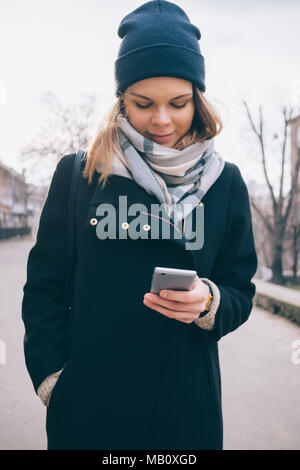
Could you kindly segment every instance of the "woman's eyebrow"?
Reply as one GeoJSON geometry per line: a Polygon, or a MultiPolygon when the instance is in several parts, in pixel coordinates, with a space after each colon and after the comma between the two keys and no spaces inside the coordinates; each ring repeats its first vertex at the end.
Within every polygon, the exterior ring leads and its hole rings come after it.
{"type": "MultiPolygon", "coordinates": [[[[152,101],[149,97],[144,96],[133,92],[130,93],[130,94],[147,100],[152,101]]],[[[171,99],[171,100],[175,100],[186,96],[191,96],[192,94],[193,93],[188,93],[186,94],[180,95],[171,99]]]]}

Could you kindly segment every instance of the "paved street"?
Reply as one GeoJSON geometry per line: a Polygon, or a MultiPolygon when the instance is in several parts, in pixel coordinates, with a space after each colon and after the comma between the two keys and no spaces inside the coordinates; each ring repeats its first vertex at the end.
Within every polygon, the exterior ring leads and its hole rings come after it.
{"type": "Polygon", "coordinates": [[[298,340],[298,350],[300,346],[300,327],[286,319],[260,309],[254,308],[247,322],[242,325],[239,329],[222,338],[219,345],[223,390],[224,449],[265,449],[269,450],[300,449],[300,352],[297,356],[299,364],[294,364],[291,359],[296,350],[291,347],[293,341],[298,340]]]}
{"type": "MultiPolygon", "coordinates": [[[[300,364],[292,363],[292,342],[300,339],[300,327],[285,319],[259,309],[254,308],[249,320],[236,331],[221,339],[219,344],[223,389],[224,437],[224,449],[300,449],[300,364]]],[[[31,238],[0,241],[0,345],[6,344],[6,364],[3,364],[3,350],[0,356],[0,424],[0,449],[46,449],[45,418],[45,408],[36,395],[26,369],[23,354],[23,344],[24,328],[21,315],[22,289],[26,279],[26,264],[28,253],[34,242],[31,238]]]]}

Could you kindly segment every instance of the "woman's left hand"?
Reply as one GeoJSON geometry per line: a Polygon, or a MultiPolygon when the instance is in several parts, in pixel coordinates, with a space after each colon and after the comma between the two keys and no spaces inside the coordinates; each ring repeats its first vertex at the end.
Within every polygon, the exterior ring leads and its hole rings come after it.
{"type": "Polygon", "coordinates": [[[191,323],[198,317],[201,312],[205,310],[205,305],[209,292],[208,286],[200,280],[200,279],[197,275],[192,287],[193,288],[189,291],[161,290],[159,295],[149,293],[145,294],[143,303],[150,308],[159,312],[168,317],[187,323],[191,323]],[[167,296],[163,296],[166,292],[167,296]]]}

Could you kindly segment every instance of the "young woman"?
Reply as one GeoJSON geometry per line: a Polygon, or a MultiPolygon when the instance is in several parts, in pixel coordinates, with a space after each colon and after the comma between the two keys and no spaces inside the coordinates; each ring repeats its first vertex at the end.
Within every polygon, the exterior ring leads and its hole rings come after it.
{"type": "Polygon", "coordinates": [[[251,312],[255,286],[251,281],[257,267],[248,194],[245,183],[237,166],[224,160],[214,148],[214,138],[222,129],[221,121],[211,104],[205,99],[204,60],[199,48],[200,30],[192,24],[183,10],[171,2],[158,0],[145,3],[125,17],[117,31],[122,40],[115,66],[117,100],[83,160],[76,202],[76,263],[71,314],[65,305],[68,197],[75,154],[66,155],[58,162],[41,216],[36,242],[29,254],[22,312],[26,332],[24,342],[26,364],[36,392],[47,407],[47,423],[48,449],[222,449],[221,385],[217,341],[243,324],[251,312]],[[194,270],[198,274],[191,291],[161,290],[159,295],[148,295],[155,266],[194,270]],[[158,215],[152,211],[158,204],[167,209],[158,215]],[[204,220],[197,216],[200,207],[204,208],[204,220]],[[171,228],[169,237],[164,236],[163,229],[171,228]],[[135,204],[145,209],[137,213],[135,204]],[[203,232],[205,241],[196,238],[203,232]]]}

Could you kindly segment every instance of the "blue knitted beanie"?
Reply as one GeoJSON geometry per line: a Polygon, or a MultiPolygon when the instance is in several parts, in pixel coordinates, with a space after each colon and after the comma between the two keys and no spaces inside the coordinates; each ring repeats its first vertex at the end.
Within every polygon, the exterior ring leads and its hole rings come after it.
{"type": "Polygon", "coordinates": [[[205,92],[205,71],[204,58],[201,54],[198,41],[202,36],[197,26],[193,25],[184,11],[177,5],[165,0],[156,0],[145,3],[123,18],[118,29],[118,35],[122,40],[119,49],[118,57],[115,64],[116,96],[123,93],[127,87],[138,81],[152,77],[165,76],[181,78],[194,83],[201,91],[205,92]]]}

